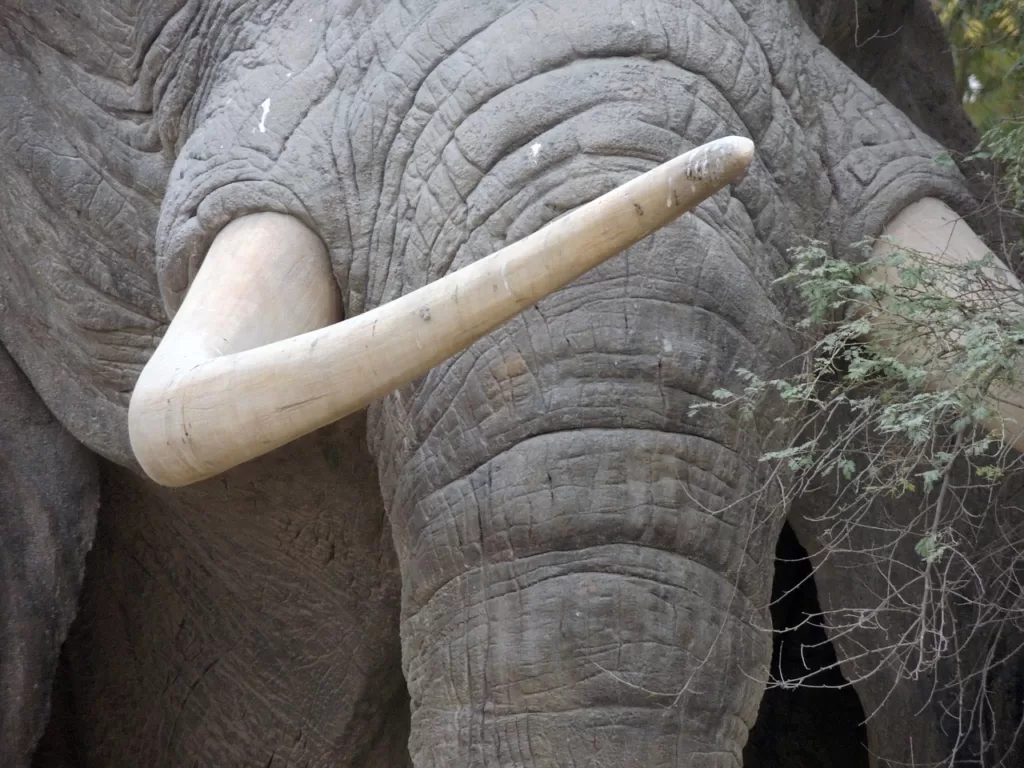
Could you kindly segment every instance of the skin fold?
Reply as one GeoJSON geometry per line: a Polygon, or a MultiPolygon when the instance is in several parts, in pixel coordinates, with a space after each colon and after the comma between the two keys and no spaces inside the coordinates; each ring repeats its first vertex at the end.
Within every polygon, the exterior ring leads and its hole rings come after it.
{"type": "MultiPolygon", "coordinates": [[[[737,766],[759,707],[772,652],[768,608],[780,519],[764,519],[744,500],[760,481],[756,451],[743,426],[689,407],[738,382],[737,368],[775,374],[801,351],[785,327],[800,312],[795,297],[777,284],[791,247],[815,237],[841,254],[926,196],[970,215],[974,198],[956,167],[937,161],[954,123],[916,124],[908,115],[934,115],[913,91],[887,80],[885,97],[818,40],[846,22],[783,0],[329,0],[160,0],[119,4],[10,1],[0,8],[0,107],[19,118],[0,123],[0,339],[48,411],[98,467],[99,521],[61,677],[68,765],[619,766],[737,766]],[[694,147],[731,134],[751,138],[757,153],[743,179],[357,414],[199,484],[161,489],[144,476],[131,448],[126,415],[132,391],[221,230],[247,214],[289,215],[320,239],[345,319],[369,312],[528,236],[553,220],[694,147]]],[[[886,715],[867,728],[871,750],[899,750],[899,730],[886,715]]],[[[25,697],[3,702],[4,714],[40,705],[25,697]]],[[[934,734],[938,720],[927,713],[908,727],[934,734]]],[[[946,742],[933,738],[921,759],[941,758],[946,742]]],[[[47,690],[56,655],[38,675],[47,690]]],[[[893,700],[902,706],[918,694],[900,689],[893,700]]],[[[3,764],[29,764],[24,750],[3,764]]],[[[817,534],[799,529],[808,550],[817,534]]]]}

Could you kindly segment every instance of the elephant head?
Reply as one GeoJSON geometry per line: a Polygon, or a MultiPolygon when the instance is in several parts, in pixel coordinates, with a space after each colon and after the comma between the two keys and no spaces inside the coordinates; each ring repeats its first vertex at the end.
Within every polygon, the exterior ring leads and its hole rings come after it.
{"type": "Polygon", "coordinates": [[[375,460],[400,569],[402,663],[412,702],[411,756],[415,765],[736,765],[757,710],[772,649],[765,627],[774,543],[783,521],[757,519],[747,498],[758,482],[757,454],[739,425],[690,406],[737,382],[737,369],[775,372],[801,351],[788,328],[799,307],[775,281],[787,268],[787,252],[807,237],[826,241],[841,254],[926,198],[967,214],[973,200],[956,168],[937,160],[943,148],[828,50],[789,0],[334,0],[330,1],[202,0],[72,4],[15,0],[0,10],[0,96],[11,119],[0,131],[1,340],[66,430],[103,458],[176,486],[210,477],[367,405],[366,440],[375,460]],[[670,218],[705,197],[689,216],[670,218]]]}

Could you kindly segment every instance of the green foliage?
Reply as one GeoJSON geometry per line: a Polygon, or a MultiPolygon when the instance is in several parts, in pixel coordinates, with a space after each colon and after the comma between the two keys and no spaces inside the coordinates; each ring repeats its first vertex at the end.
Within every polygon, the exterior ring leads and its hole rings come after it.
{"type": "MultiPolygon", "coordinates": [[[[773,378],[739,369],[737,387],[715,390],[711,401],[693,407],[732,416],[745,441],[757,440],[765,481],[752,495],[768,515],[785,515],[793,499],[820,493],[824,508],[815,518],[821,559],[839,555],[843,567],[868,567],[887,581],[874,606],[836,606],[825,612],[833,639],[847,634],[858,649],[845,659],[862,679],[881,669],[915,680],[951,658],[955,693],[963,723],[986,707],[984,686],[973,688],[999,662],[987,659],[979,665],[958,654],[981,627],[1024,626],[1024,510],[1001,493],[1024,478],[1024,458],[1013,448],[1019,427],[999,416],[999,400],[1024,388],[1024,294],[992,254],[968,263],[956,263],[895,247],[861,243],[862,259],[833,259],[829,246],[813,242],[791,252],[790,271],[778,281],[795,289],[806,311],[794,330],[806,334],[806,354],[796,361],[798,372],[773,378]],[[861,645],[871,631],[878,643],[861,645]],[[991,542],[993,528],[1003,539],[991,542]]],[[[974,157],[994,161],[997,206],[1007,197],[1018,210],[1024,206],[1024,0],[933,0],[953,46],[958,84],[967,110],[984,133],[974,157]]],[[[965,746],[965,727],[953,752],[965,746]]]]}
{"type": "Polygon", "coordinates": [[[984,132],[997,125],[1004,119],[1021,116],[1021,96],[1024,91],[1024,54],[1021,31],[1024,26],[1024,0],[933,0],[933,5],[944,27],[952,49],[958,90],[971,117],[984,132]]]}
{"type": "MultiPolygon", "coordinates": [[[[1005,425],[994,406],[1002,393],[1024,387],[1024,300],[1011,275],[989,254],[973,262],[953,263],[896,247],[864,251],[864,259],[854,262],[834,259],[822,244],[812,243],[793,252],[790,271],[779,280],[795,287],[808,310],[799,326],[813,340],[797,374],[768,380],[748,370],[739,370],[740,389],[715,391],[712,401],[692,408],[731,412],[747,434],[755,434],[766,445],[782,446],[762,453],[760,460],[769,472],[763,499],[782,515],[792,499],[826,488],[835,501],[823,519],[828,525],[822,544],[825,551],[851,551],[850,534],[857,526],[878,529],[876,503],[880,498],[899,499],[918,511],[912,519],[889,529],[891,552],[908,536],[922,565],[915,588],[923,589],[920,608],[913,609],[916,630],[913,659],[901,659],[906,675],[915,676],[939,660],[947,648],[940,625],[944,612],[936,605],[945,600],[954,571],[945,560],[959,557],[962,572],[973,573],[968,548],[958,547],[966,518],[986,512],[970,508],[968,495],[994,487],[1020,468],[1020,455],[1012,447],[1018,425],[1005,425]],[[763,412],[775,415],[758,421],[763,412]]],[[[901,593],[887,599],[905,607],[908,599],[901,593]]]]}
{"type": "MultiPolygon", "coordinates": [[[[953,56],[958,92],[969,115],[982,132],[982,139],[975,153],[966,158],[993,161],[998,177],[995,199],[1015,209],[1018,215],[1024,207],[1024,34],[1024,0],[932,0],[932,5],[944,26],[953,56]]],[[[1024,237],[1024,227],[1017,235],[1024,237]]]]}
{"type": "Polygon", "coordinates": [[[869,252],[857,263],[832,258],[822,245],[814,243],[793,252],[792,268],[780,281],[795,285],[808,310],[799,325],[816,338],[800,374],[766,380],[745,369],[738,372],[744,386],[741,391],[716,390],[715,401],[694,408],[736,409],[739,419],[747,425],[770,397],[782,402],[783,409],[772,421],[772,430],[799,435],[782,449],[764,453],[761,461],[783,463],[792,474],[793,493],[806,491],[809,483],[833,478],[847,485],[846,506],[865,507],[878,495],[931,494],[958,460],[967,462],[976,483],[991,484],[1000,481],[1006,471],[991,457],[1004,447],[1008,436],[992,404],[1002,390],[1017,388],[1024,352],[1024,307],[1019,292],[991,254],[974,262],[954,264],[898,248],[883,254],[869,252]],[[878,279],[886,271],[897,280],[878,279]]]}
{"type": "Polygon", "coordinates": [[[978,150],[971,155],[969,159],[989,159],[998,162],[1002,171],[1002,185],[1008,194],[1010,203],[1017,211],[1024,207],[1024,120],[1014,119],[1007,119],[990,128],[984,133],[978,150]]]}
{"type": "MultiPolygon", "coordinates": [[[[848,657],[862,679],[882,670],[916,680],[952,657],[961,666],[960,643],[983,627],[1024,621],[1024,588],[1018,578],[1024,517],[1019,508],[999,502],[999,486],[1012,476],[1023,477],[1021,456],[1011,445],[1020,436],[1008,430],[994,407],[1002,392],[1024,387],[1024,299],[1012,278],[990,254],[973,262],[956,264],[900,248],[864,248],[863,260],[835,260],[823,244],[811,243],[792,252],[790,271],[779,280],[794,287],[808,309],[798,328],[808,335],[808,350],[797,373],[772,379],[739,369],[739,387],[714,391],[713,400],[692,407],[731,414],[746,438],[772,448],[760,451],[765,480],[753,497],[767,516],[785,515],[793,499],[824,491],[825,510],[815,515],[821,558],[837,555],[885,576],[887,587],[879,592],[875,606],[836,606],[825,612],[833,638],[849,634],[855,647],[863,642],[864,631],[876,631],[877,642],[848,657]],[[979,545],[975,536],[986,518],[996,522],[1006,541],[979,545]],[[956,629],[965,609],[972,618],[956,629]]],[[[971,693],[969,680],[988,674],[988,661],[979,668],[965,666],[946,686],[956,691],[960,716],[965,719],[985,694],[971,693]]],[[[788,686],[809,684],[801,679],[779,683],[788,686]]]]}

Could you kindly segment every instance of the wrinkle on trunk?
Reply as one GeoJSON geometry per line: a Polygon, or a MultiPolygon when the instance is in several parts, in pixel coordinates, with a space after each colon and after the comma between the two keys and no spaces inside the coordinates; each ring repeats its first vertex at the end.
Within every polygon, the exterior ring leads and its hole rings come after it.
{"type": "Polygon", "coordinates": [[[721,448],[697,439],[648,431],[585,430],[542,436],[495,457],[465,479],[405,510],[391,510],[403,562],[403,660],[412,699],[412,755],[421,764],[488,766],[564,764],[593,761],[603,764],[740,766],[742,748],[755,717],[771,653],[770,636],[764,631],[775,524],[756,526],[745,503],[734,504],[748,486],[751,475],[721,448]]]}
{"type": "Polygon", "coordinates": [[[550,298],[373,410],[370,429],[403,573],[403,659],[412,702],[412,753],[422,764],[490,766],[586,763],[737,766],[756,711],[771,652],[766,613],[778,520],[760,520],[743,499],[754,488],[757,461],[742,426],[687,410],[733,380],[737,366],[758,369],[789,357],[788,341],[772,321],[774,306],[739,254],[729,251],[730,238],[695,217],[672,226],[550,298]]]}

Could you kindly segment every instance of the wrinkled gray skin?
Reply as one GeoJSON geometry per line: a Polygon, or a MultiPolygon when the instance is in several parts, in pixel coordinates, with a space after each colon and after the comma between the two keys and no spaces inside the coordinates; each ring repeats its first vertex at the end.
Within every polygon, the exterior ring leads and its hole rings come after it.
{"type": "MultiPolygon", "coordinates": [[[[147,2],[6,0],[0,17],[0,338],[59,424],[101,459],[102,506],[78,621],[66,647],[70,692],[60,699],[62,758],[76,765],[405,765],[433,766],[734,766],[755,719],[772,648],[765,627],[778,520],[756,520],[742,497],[756,485],[754,449],[736,425],[688,407],[735,383],[737,367],[770,372],[799,351],[783,326],[798,307],[772,283],[801,237],[823,238],[837,249],[872,234],[907,204],[930,194],[969,214],[971,201],[957,169],[935,161],[940,144],[970,143],[970,129],[948,91],[948,62],[920,56],[942,46],[926,3],[865,3],[854,24],[845,3],[806,3],[808,21],[786,0],[294,0],[151,0],[147,2]],[[208,482],[178,491],[158,488],[139,474],[127,441],[126,408],[135,381],[220,227],[246,212],[273,210],[297,215],[324,238],[351,317],[535,231],[551,219],[692,146],[729,133],[751,136],[759,153],[747,178],[357,417],[208,482]],[[872,65],[855,36],[894,22],[907,28],[879,82],[903,113],[819,43],[816,32],[870,78],[872,65]]],[[[885,712],[868,730],[874,752],[907,758],[907,729],[922,733],[913,756],[920,762],[947,749],[928,711],[895,727],[885,712]]],[[[49,650],[35,694],[3,699],[4,716],[20,712],[33,739],[42,731],[55,650],[49,650]]],[[[70,493],[52,514],[89,515],[91,507],[70,493]]],[[[24,740],[3,742],[6,766],[27,760],[24,740]]],[[[58,574],[74,595],[75,563],[58,574]]],[[[899,691],[897,714],[917,694],[899,691]]]]}

